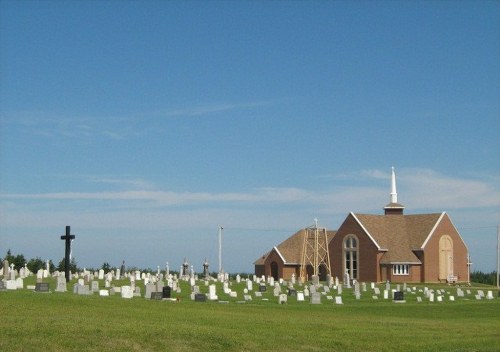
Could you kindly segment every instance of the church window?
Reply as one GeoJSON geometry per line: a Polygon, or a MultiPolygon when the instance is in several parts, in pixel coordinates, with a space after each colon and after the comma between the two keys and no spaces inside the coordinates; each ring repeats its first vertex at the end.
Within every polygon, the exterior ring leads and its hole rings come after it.
{"type": "Polygon", "coordinates": [[[409,264],[396,264],[394,265],[393,266],[393,275],[409,275],[409,264]]]}
{"type": "Polygon", "coordinates": [[[358,246],[358,242],[357,238],[353,235],[348,235],[344,240],[344,269],[349,275],[350,279],[358,279],[358,265],[359,255],[358,246]]]}

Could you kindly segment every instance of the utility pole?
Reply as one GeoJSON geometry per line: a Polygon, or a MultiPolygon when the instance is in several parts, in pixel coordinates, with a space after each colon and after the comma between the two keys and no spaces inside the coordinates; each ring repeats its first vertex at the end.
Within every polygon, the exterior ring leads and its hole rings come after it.
{"type": "Polygon", "coordinates": [[[219,244],[219,274],[223,273],[222,272],[222,233],[223,227],[221,226],[219,226],[219,232],[218,236],[219,244]]]}
{"type": "Polygon", "coordinates": [[[497,277],[497,289],[499,289],[500,287],[500,225],[497,225],[497,267],[496,271],[497,277]]]}

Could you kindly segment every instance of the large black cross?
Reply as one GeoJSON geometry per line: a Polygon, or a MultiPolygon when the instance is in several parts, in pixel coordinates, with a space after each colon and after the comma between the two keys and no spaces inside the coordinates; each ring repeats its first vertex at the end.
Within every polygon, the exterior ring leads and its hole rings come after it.
{"type": "Polygon", "coordinates": [[[70,280],[70,261],[71,243],[71,239],[75,239],[75,235],[70,235],[70,226],[66,226],[66,232],[65,236],[61,236],[61,240],[65,240],[65,277],[67,282],[71,281],[70,280]]]}

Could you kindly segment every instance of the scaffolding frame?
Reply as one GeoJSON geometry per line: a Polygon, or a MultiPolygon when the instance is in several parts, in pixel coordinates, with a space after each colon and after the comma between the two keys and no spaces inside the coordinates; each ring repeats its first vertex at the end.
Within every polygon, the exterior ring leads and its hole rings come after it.
{"type": "Polygon", "coordinates": [[[315,219],[315,225],[304,229],[304,237],[302,251],[302,256],[300,271],[300,278],[305,282],[307,278],[307,266],[310,265],[313,269],[313,275],[319,276],[320,266],[324,265],[326,269],[326,274],[331,276],[331,269],[329,252],[328,247],[328,237],[326,228],[320,228],[317,224],[317,219],[315,219]]]}

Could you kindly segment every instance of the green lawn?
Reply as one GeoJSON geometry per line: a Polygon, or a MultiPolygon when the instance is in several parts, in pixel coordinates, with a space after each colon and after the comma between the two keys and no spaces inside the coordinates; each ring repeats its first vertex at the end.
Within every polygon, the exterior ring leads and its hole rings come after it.
{"type": "MultiPolygon", "coordinates": [[[[473,296],[453,302],[417,303],[414,295],[405,295],[407,303],[399,304],[381,299],[373,300],[370,292],[362,292],[362,300],[355,300],[351,290],[343,289],[343,305],[336,305],[323,297],[321,306],[293,300],[280,306],[270,290],[264,295],[270,301],[263,301],[254,297],[252,302],[236,303],[242,299],[243,284],[231,286],[240,296],[232,300],[218,289],[219,298],[230,302],[225,304],[214,302],[194,302],[189,299],[190,288],[185,284],[177,302],[147,300],[143,298],[123,299],[118,295],[108,297],[76,295],[72,293],[35,293],[27,289],[0,292],[0,351],[259,351],[500,351],[500,299],[476,301],[473,296]]],[[[455,295],[456,288],[444,287],[455,295]]],[[[209,291],[201,282],[200,289],[204,292],[209,291]]],[[[56,282],[49,280],[53,291],[56,282]]],[[[73,283],[69,283],[67,291],[71,291],[73,283]]],[[[30,284],[30,277],[24,284],[30,284]]]]}

